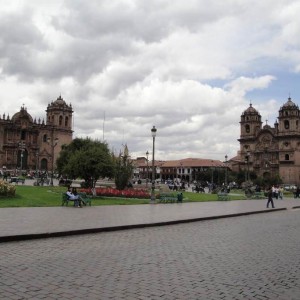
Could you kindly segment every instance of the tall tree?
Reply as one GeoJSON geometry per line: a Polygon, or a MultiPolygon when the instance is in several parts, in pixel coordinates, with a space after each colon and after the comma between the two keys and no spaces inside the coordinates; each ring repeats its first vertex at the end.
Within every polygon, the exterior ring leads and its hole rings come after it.
{"type": "Polygon", "coordinates": [[[125,145],[123,153],[120,153],[118,157],[115,157],[115,180],[116,188],[120,190],[124,189],[128,186],[129,182],[132,177],[133,173],[133,164],[130,158],[129,153],[127,146],[128,145],[125,145]]]}
{"type": "Polygon", "coordinates": [[[99,141],[94,141],[88,138],[82,139],[77,138],[73,140],[73,142],[67,146],[64,146],[57,161],[57,167],[60,174],[65,174],[71,178],[75,178],[79,177],[85,180],[85,185],[88,187],[94,187],[96,182],[100,178],[109,177],[113,177],[114,173],[114,162],[111,154],[106,143],[103,143],[99,141]]]}

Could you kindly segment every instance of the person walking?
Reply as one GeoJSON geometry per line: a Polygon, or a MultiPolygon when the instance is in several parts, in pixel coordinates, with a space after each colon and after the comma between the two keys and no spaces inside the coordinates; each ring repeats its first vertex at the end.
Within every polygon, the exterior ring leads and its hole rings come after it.
{"type": "Polygon", "coordinates": [[[272,187],[270,187],[268,193],[268,199],[266,208],[267,207],[268,209],[269,205],[270,204],[271,204],[273,209],[274,207],[275,209],[273,199],[273,192],[272,187]]]}

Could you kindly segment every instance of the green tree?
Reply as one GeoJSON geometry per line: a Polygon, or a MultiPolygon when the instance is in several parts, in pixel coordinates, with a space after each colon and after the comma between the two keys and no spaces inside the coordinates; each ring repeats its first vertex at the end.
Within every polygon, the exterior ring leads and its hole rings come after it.
{"type": "Polygon", "coordinates": [[[71,144],[64,146],[57,161],[57,167],[60,174],[64,174],[73,179],[79,177],[85,180],[85,186],[90,187],[94,187],[96,182],[100,178],[109,177],[113,177],[114,171],[114,163],[112,155],[109,150],[107,144],[99,141],[94,141],[88,138],[82,139],[77,138],[73,140],[71,144]]]}
{"type": "Polygon", "coordinates": [[[123,153],[120,153],[118,157],[115,157],[115,181],[116,187],[118,190],[122,190],[126,188],[128,186],[129,182],[132,177],[133,173],[133,165],[129,155],[127,145],[125,145],[123,153]]]}

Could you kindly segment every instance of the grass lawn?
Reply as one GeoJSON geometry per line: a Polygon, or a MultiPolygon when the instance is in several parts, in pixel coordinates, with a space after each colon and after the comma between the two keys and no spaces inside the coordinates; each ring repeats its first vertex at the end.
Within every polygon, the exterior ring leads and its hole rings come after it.
{"type": "MultiPolygon", "coordinates": [[[[66,187],[51,187],[29,186],[18,185],[16,188],[16,197],[0,197],[0,208],[9,207],[42,207],[61,206],[61,193],[66,191],[66,187]]],[[[142,204],[149,204],[150,199],[114,198],[102,197],[98,197],[93,199],[92,206],[107,205],[119,205],[142,204]]],[[[187,192],[183,193],[184,198],[184,202],[196,202],[217,201],[217,194],[206,194],[187,192]]],[[[240,195],[237,193],[230,195],[231,200],[240,200],[245,198],[240,191],[240,195]]]]}
{"type": "Polygon", "coordinates": [[[61,193],[67,189],[60,187],[46,187],[26,186],[16,185],[16,197],[0,197],[0,208],[7,207],[42,207],[57,206],[61,205],[61,193]]]}
{"type": "MultiPolygon", "coordinates": [[[[217,194],[203,193],[185,192],[183,193],[184,197],[184,202],[198,202],[217,201],[218,199],[217,194]]],[[[240,191],[231,191],[233,192],[229,194],[230,196],[230,200],[245,200],[245,195],[243,191],[239,190],[240,191]]]]}

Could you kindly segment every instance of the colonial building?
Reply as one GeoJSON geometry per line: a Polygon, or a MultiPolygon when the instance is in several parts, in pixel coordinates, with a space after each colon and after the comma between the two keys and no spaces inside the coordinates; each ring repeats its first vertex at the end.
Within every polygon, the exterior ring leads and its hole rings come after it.
{"type": "Polygon", "coordinates": [[[251,105],[241,114],[240,129],[240,137],[238,140],[240,144],[240,149],[237,156],[230,160],[230,165],[233,170],[238,171],[243,170],[246,174],[245,178],[249,180],[249,172],[254,171],[258,176],[263,178],[279,176],[285,184],[300,184],[300,111],[298,106],[289,97],[288,100],[279,110],[278,118],[273,127],[267,124],[263,125],[260,113],[251,105]]]}
{"type": "MultiPolygon", "coordinates": [[[[210,177],[210,181],[216,183],[221,183],[218,176],[222,173],[225,173],[227,166],[225,161],[225,163],[218,160],[195,158],[185,158],[180,160],[158,161],[154,161],[155,174],[155,178],[162,181],[178,179],[188,182],[198,181],[202,179],[204,173],[209,173],[210,177]]],[[[134,161],[135,169],[135,177],[141,179],[152,178],[152,161],[147,161],[147,158],[139,157],[134,161]]]]}
{"type": "Polygon", "coordinates": [[[27,112],[27,108],[22,106],[19,112],[15,113],[11,118],[7,115],[0,116],[0,168],[13,172],[20,170],[36,170],[51,171],[55,169],[55,162],[63,144],[69,144],[72,140],[72,116],[73,112],[71,104],[69,106],[60,95],[56,100],[48,104],[46,111],[46,121],[40,119],[36,120],[27,112]]]}

